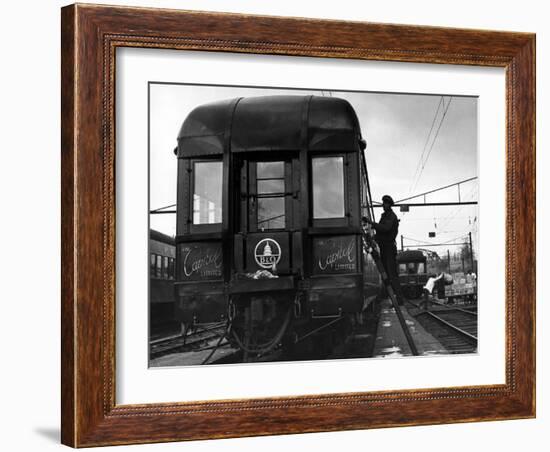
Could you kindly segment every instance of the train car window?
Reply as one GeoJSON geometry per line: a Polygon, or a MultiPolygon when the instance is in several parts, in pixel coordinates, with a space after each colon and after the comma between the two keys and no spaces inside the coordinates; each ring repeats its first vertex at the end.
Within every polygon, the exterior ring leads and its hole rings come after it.
{"type": "Polygon", "coordinates": [[[258,229],[262,230],[267,229],[283,229],[285,226],[285,214],[284,197],[278,197],[276,198],[264,198],[258,199],[258,229]]]}
{"type": "Polygon", "coordinates": [[[284,193],[284,179],[270,179],[268,180],[258,180],[257,183],[258,193],[265,194],[284,193]]]}
{"type": "Polygon", "coordinates": [[[156,257],[156,276],[157,278],[161,278],[162,276],[162,256],[158,255],[156,257]]]}
{"type": "Polygon", "coordinates": [[[399,266],[399,273],[406,273],[406,264],[404,263],[400,263],[399,266]]]}
{"type": "Polygon", "coordinates": [[[193,225],[222,223],[222,161],[213,161],[211,162],[194,162],[194,180],[193,203],[193,225]]]}
{"type": "Polygon", "coordinates": [[[153,253],[151,253],[150,258],[150,277],[152,277],[156,274],[155,273],[156,255],[153,253]]]}
{"type": "Polygon", "coordinates": [[[281,229],[285,228],[286,221],[285,210],[285,192],[284,161],[278,161],[276,162],[257,162],[256,172],[257,192],[257,227],[259,230],[272,229],[281,229]]]}
{"type": "Polygon", "coordinates": [[[426,273],[425,266],[425,264],[423,262],[418,264],[417,273],[418,274],[422,274],[426,273]]]}
{"type": "Polygon", "coordinates": [[[162,274],[163,278],[168,279],[168,264],[169,258],[166,256],[164,256],[163,259],[163,263],[162,274]]]}
{"type": "Polygon", "coordinates": [[[342,155],[336,157],[316,157],[312,158],[312,174],[313,196],[313,215],[315,219],[337,218],[345,217],[344,175],[344,164],[342,155]]]}
{"type": "Polygon", "coordinates": [[[274,162],[257,162],[257,179],[280,179],[284,178],[284,161],[276,161],[274,162]]]}
{"type": "Polygon", "coordinates": [[[169,279],[174,279],[175,275],[175,264],[174,266],[175,261],[174,258],[169,258],[168,275],[169,279]]]}

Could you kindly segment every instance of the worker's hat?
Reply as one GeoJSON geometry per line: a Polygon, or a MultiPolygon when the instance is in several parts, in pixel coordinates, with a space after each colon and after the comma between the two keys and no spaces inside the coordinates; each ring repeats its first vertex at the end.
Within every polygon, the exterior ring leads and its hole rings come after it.
{"type": "Polygon", "coordinates": [[[394,202],[391,196],[389,195],[385,195],[382,197],[382,201],[383,203],[386,202],[390,204],[390,206],[393,206],[394,204],[394,202]]]}

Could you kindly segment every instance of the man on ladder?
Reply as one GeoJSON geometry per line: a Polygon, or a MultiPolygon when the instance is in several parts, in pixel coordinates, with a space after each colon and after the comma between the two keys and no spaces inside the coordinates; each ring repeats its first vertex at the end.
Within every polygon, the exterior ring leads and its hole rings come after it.
{"type": "Polygon", "coordinates": [[[394,204],[392,197],[385,194],[382,198],[383,212],[378,223],[371,220],[363,216],[363,222],[370,224],[376,232],[375,238],[380,250],[380,259],[393,288],[399,305],[403,305],[403,297],[397,273],[397,264],[396,260],[397,252],[396,239],[398,232],[399,220],[391,208],[394,204]]]}
{"type": "MultiPolygon", "coordinates": [[[[384,210],[379,224],[366,217],[362,218],[363,222],[371,226],[364,231],[363,240],[363,247],[372,257],[382,277],[382,281],[388,296],[392,304],[412,354],[417,357],[419,353],[410,331],[407,325],[400,307],[403,303],[403,299],[397,275],[397,265],[396,260],[397,248],[395,243],[395,239],[398,229],[398,219],[391,209],[394,200],[388,195],[382,197],[384,210]],[[376,232],[374,239],[377,243],[373,243],[369,229],[374,229],[376,232]]],[[[372,210],[369,215],[373,217],[372,210]]]]}

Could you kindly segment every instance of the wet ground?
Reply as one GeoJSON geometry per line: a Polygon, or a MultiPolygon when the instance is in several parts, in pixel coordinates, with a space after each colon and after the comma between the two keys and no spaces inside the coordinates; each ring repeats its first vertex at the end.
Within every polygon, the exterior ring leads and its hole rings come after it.
{"type": "MultiPolygon", "coordinates": [[[[380,311],[380,315],[373,353],[372,357],[390,357],[413,356],[403,331],[400,324],[396,313],[389,299],[386,299],[381,302],[380,311]]],[[[437,339],[424,329],[424,328],[415,318],[411,316],[406,308],[402,306],[401,311],[420,355],[446,354],[447,350],[443,346],[437,339]]]]}

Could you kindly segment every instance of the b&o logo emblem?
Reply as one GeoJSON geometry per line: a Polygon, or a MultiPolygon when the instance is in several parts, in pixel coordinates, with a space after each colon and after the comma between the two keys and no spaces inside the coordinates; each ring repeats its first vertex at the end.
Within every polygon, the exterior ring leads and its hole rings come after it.
{"type": "Polygon", "coordinates": [[[256,246],[254,250],[254,256],[257,263],[260,267],[267,269],[272,269],[274,265],[278,264],[281,258],[281,250],[280,246],[277,241],[267,238],[259,241],[256,246]]]}

